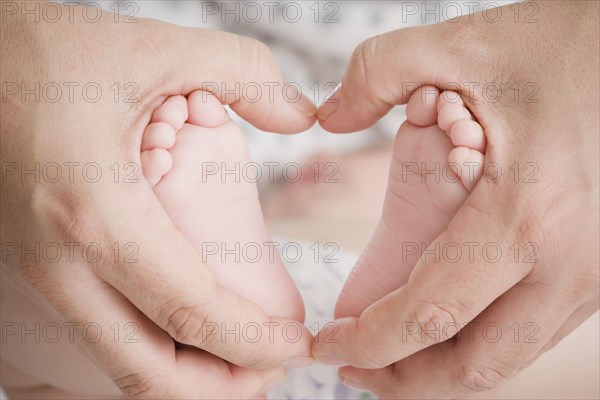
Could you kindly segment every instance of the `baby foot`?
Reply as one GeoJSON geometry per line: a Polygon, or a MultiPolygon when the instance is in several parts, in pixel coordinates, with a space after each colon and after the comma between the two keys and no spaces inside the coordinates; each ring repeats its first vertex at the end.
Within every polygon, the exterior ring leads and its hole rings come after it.
{"type": "Polygon", "coordinates": [[[282,263],[278,253],[274,248],[265,226],[256,186],[251,177],[232,173],[214,173],[220,171],[242,169],[252,161],[242,131],[229,117],[226,110],[214,96],[202,91],[195,91],[186,98],[182,96],[169,97],[154,113],[151,122],[145,129],[141,147],[141,164],[144,175],[176,227],[197,250],[215,274],[219,286],[232,291],[256,303],[270,316],[287,317],[303,322],[304,316],[303,304],[298,291],[282,263]]]}
{"type": "Polygon", "coordinates": [[[407,107],[407,121],[400,127],[395,140],[395,146],[383,215],[374,235],[352,272],[343,289],[336,306],[336,318],[359,315],[371,304],[405,284],[420,255],[446,227],[482,176],[486,141],[483,129],[474,119],[463,101],[457,93],[448,91],[442,93],[435,87],[426,86],[419,89],[410,98],[407,107]]]}
{"type": "MultiPolygon", "coordinates": [[[[471,192],[481,177],[484,169],[484,159],[487,143],[483,129],[479,123],[475,121],[457,92],[446,91],[437,96],[436,108],[438,112],[437,120],[431,121],[420,120],[431,125],[436,123],[448,136],[455,147],[448,156],[449,167],[456,173],[467,190],[471,192]]],[[[410,100],[414,100],[407,107],[407,115],[409,110],[413,120],[418,118],[419,114],[424,115],[428,113],[427,109],[434,106],[427,103],[427,96],[420,100],[413,96],[410,100]]],[[[414,95],[422,94],[427,88],[414,95]]],[[[428,88],[436,93],[436,88],[428,88]]]]}

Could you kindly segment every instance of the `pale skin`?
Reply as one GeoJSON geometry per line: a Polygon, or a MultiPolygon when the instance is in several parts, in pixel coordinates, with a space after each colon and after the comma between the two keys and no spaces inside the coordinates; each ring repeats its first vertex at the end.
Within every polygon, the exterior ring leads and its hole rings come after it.
{"type": "MultiPolygon", "coordinates": [[[[255,184],[242,180],[224,179],[218,174],[206,176],[201,172],[203,163],[219,161],[231,169],[236,162],[245,163],[251,161],[241,130],[233,123],[216,97],[204,91],[195,91],[186,97],[180,95],[167,98],[153,113],[149,125],[145,128],[141,143],[141,166],[147,181],[177,229],[200,252],[207,253],[201,244],[207,242],[226,243],[229,249],[237,242],[245,243],[254,239],[260,243],[270,240],[264,229],[255,184]]],[[[432,162],[455,163],[458,174],[462,164],[461,153],[465,153],[468,159],[480,160],[485,150],[485,137],[480,126],[472,117],[456,93],[448,92],[440,93],[435,87],[425,87],[414,93],[408,106],[409,122],[400,128],[399,141],[410,159],[432,162]]],[[[270,314],[300,318],[302,307],[294,286],[277,257],[271,262],[252,263],[245,259],[235,262],[230,258],[224,263],[218,255],[207,260],[207,265],[215,275],[218,284],[254,302],[270,314]]],[[[21,353],[32,350],[38,356],[29,365],[22,363],[29,357],[21,357],[19,365],[37,373],[38,378],[45,376],[48,383],[81,394],[109,395],[110,387],[105,380],[99,379],[93,368],[69,348],[60,347],[62,354],[55,353],[57,346],[30,346],[26,349],[20,348],[21,353]],[[51,361],[62,368],[52,368],[58,375],[39,374],[49,368],[40,367],[40,359],[51,361]],[[71,377],[76,374],[84,375],[76,381],[85,384],[78,386],[69,385],[61,376],[71,377]]],[[[483,167],[480,163],[471,182],[465,174],[453,175],[454,181],[432,187],[435,198],[447,201],[452,197],[446,217],[441,221],[431,212],[436,227],[443,224],[448,215],[453,214],[478,179],[483,167]]],[[[14,304],[4,311],[14,317],[15,311],[29,320],[48,320],[47,316],[24,306],[22,297],[18,304],[14,304]]],[[[287,367],[301,367],[312,363],[312,357],[298,357],[283,364],[287,367]]],[[[415,201],[428,197],[428,193],[415,191],[415,201]]]]}
{"type": "MultiPolygon", "coordinates": [[[[384,397],[455,397],[494,387],[569,332],[598,307],[598,254],[593,251],[598,241],[597,178],[598,117],[579,110],[597,109],[598,67],[587,52],[569,53],[570,73],[538,70],[536,54],[525,44],[541,40],[564,44],[557,27],[578,35],[598,53],[598,29],[589,18],[598,15],[597,6],[543,5],[538,28],[551,26],[546,35],[517,24],[513,27],[473,22],[391,33],[376,39],[365,43],[356,54],[337,99],[343,99],[333,115],[325,105],[318,114],[324,127],[335,132],[366,128],[393,106],[407,101],[410,93],[401,91],[403,81],[436,84],[461,81],[537,82],[541,88],[550,87],[562,97],[547,94],[539,104],[520,104],[505,98],[493,106],[461,93],[467,106],[448,107],[436,92],[434,103],[414,93],[408,109],[409,122],[399,131],[395,160],[405,161],[408,136],[430,138],[433,151],[410,153],[413,162],[429,156],[433,162],[460,162],[485,157],[508,167],[516,160],[540,163],[540,183],[531,187],[511,182],[456,181],[438,193],[449,209],[424,232],[424,241],[537,241],[542,249],[536,266],[511,264],[502,276],[488,277],[486,266],[452,265],[452,269],[424,263],[402,266],[402,273],[385,275],[385,282],[369,281],[375,268],[400,268],[391,262],[402,236],[402,209],[393,194],[387,197],[383,219],[396,223],[391,232],[381,228],[370,245],[379,260],[365,253],[340,298],[336,312],[340,328],[335,345],[318,341],[312,352],[321,361],[337,359],[368,370],[345,368],[340,373],[346,383],[370,389],[384,397]],[[505,341],[461,343],[452,352],[445,343],[398,343],[388,339],[399,336],[395,321],[446,321],[444,312],[429,318],[428,310],[446,310],[453,304],[470,305],[450,315],[452,321],[535,321],[543,327],[536,345],[505,341]],[[473,62],[473,52],[500,55],[497,29],[510,31],[523,42],[522,56],[509,58],[512,64],[473,62]],[[439,46],[440,39],[479,31],[485,35],[461,44],[439,46]],[[543,213],[562,193],[568,193],[563,213],[551,220],[543,213]],[[393,53],[410,54],[418,48],[420,57],[431,57],[426,69],[409,57],[385,57],[393,53]],[[414,310],[404,287],[431,308],[414,310]],[[558,157],[578,161],[568,175],[558,157]],[[522,308],[523,298],[545,299],[540,304],[522,308]],[[548,248],[548,243],[568,243],[563,253],[548,248]],[[506,230],[523,236],[516,239],[497,236],[506,230]],[[587,232],[581,242],[571,242],[578,232],[587,232]],[[577,115],[564,126],[567,109],[577,115]],[[559,136],[558,128],[568,129],[569,137],[559,136]],[[501,295],[501,300],[481,312],[493,299],[501,295]],[[353,329],[359,316],[362,329],[353,329]],[[447,363],[447,369],[428,362],[447,363]],[[535,135],[556,139],[541,141],[535,135]]],[[[89,69],[78,71],[75,63],[42,72],[50,79],[36,77],[41,71],[24,71],[7,60],[18,59],[18,65],[56,65],[29,60],[35,53],[2,58],[3,80],[105,81],[138,82],[144,94],[136,105],[108,102],[71,104],[68,112],[53,112],[58,105],[36,103],[36,121],[16,103],[2,104],[2,140],[20,146],[1,151],[3,161],[71,161],[76,148],[80,160],[96,160],[110,166],[115,154],[101,149],[124,148],[117,161],[141,163],[147,180],[137,185],[108,182],[34,186],[12,180],[2,186],[2,233],[18,241],[90,241],[105,238],[107,243],[137,241],[145,273],[125,264],[88,267],[81,259],[66,270],[37,265],[4,269],[26,295],[41,294],[40,303],[72,321],[135,321],[141,328],[141,343],[126,345],[109,341],[94,345],[82,341],[89,355],[129,397],[256,397],[283,378],[282,368],[270,368],[293,359],[296,366],[310,355],[310,340],[294,343],[258,344],[200,343],[174,328],[157,307],[175,299],[213,321],[267,321],[267,314],[301,320],[296,298],[289,298],[288,314],[259,293],[214,274],[212,265],[202,266],[193,241],[168,209],[169,198],[160,191],[169,174],[176,175],[177,141],[150,133],[152,124],[166,123],[179,135],[184,116],[171,118],[164,104],[188,101],[187,124],[218,129],[229,121],[214,107],[210,120],[192,116],[191,98],[204,81],[281,81],[266,48],[254,42],[221,33],[183,29],[145,20],[133,30],[118,26],[109,32],[119,36],[119,62],[138,56],[140,39],[153,44],[143,52],[152,52],[158,66],[137,74],[115,67],[115,61],[98,56],[89,69]],[[219,357],[190,348],[174,348],[172,339],[208,350],[219,357]],[[239,76],[239,64],[258,66],[250,77],[239,76]],[[51,203],[29,201],[33,195],[61,199],[51,203]],[[218,357],[240,365],[264,368],[260,371],[236,367],[218,357]],[[40,128],[48,133],[33,144],[34,134],[40,128]],[[218,59],[207,67],[204,51],[218,59]],[[222,46],[226,51],[214,52],[211,46],[222,46]],[[172,41],[186,44],[173,50],[172,41]],[[148,225],[139,233],[139,220],[148,225]]],[[[314,120],[314,106],[308,102],[292,105],[279,98],[273,103],[248,104],[242,99],[232,107],[256,126],[270,131],[295,132],[307,128],[314,120]]],[[[5,43],[53,48],[46,57],[62,59],[79,51],[47,44],[47,38],[76,30],[87,39],[81,45],[93,57],[102,29],[82,24],[74,26],[22,26],[10,35],[2,24],[2,54],[16,50],[5,43]],[[33,32],[34,41],[20,43],[26,32],[33,32]]],[[[392,172],[390,188],[403,189],[392,172]]],[[[261,227],[249,237],[264,239],[261,227]]],[[[238,135],[237,127],[229,127],[230,135],[238,135]]],[[[242,149],[239,161],[247,159],[242,149]]]]}
{"type": "MultiPolygon", "coordinates": [[[[18,303],[23,296],[55,321],[67,321],[82,326],[93,321],[104,333],[98,342],[83,339],[81,330],[75,330],[76,340],[88,360],[92,360],[126,396],[149,398],[220,398],[259,397],[285,377],[284,365],[310,359],[311,334],[302,327],[300,340],[291,343],[278,331],[287,322],[301,325],[303,310],[296,291],[290,291],[285,312],[278,303],[267,310],[258,305],[259,295],[249,300],[234,290],[224,288],[201,258],[196,248],[178,231],[139,170],[134,182],[115,181],[107,168],[116,163],[141,165],[140,148],[145,127],[150,123],[154,111],[170,96],[186,95],[212,81],[232,88],[237,83],[285,83],[267,47],[256,41],[221,32],[182,28],[142,18],[135,24],[114,23],[112,14],[105,14],[100,22],[88,23],[75,12],[75,22],[41,23],[20,23],[17,17],[1,24],[2,81],[32,84],[50,82],[96,82],[105,92],[98,102],[85,101],[80,95],[70,102],[67,96],[55,103],[10,95],[1,108],[2,161],[26,165],[94,161],[104,169],[103,178],[94,184],[78,177],[58,182],[22,180],[19,175],[9,176],[2,184],[2,242],[25,243],[100,243],[104,246],[101,260],[91,263],[76,251],[74,260],[57,264],[10,256],[2,268],[2,282],[13,288],[14,296],[3,300],[3,305],[18,303]],[[266,334],[257,342],[204,339],[200,322],[255,324],[275,327],[272,343],[266,334]],[[109,86],[133,81],[139,87],[136,104],[115,100],[109,86]],[[115,323],[133,323],[139,330],[135,344],[115,339],[107,334],[115,323]],[[133,243],[138,247],[135,265],[107,251],[111,243],[133,243]],[[141,60],[153,60],[141,67],[133,67],[141,60]],[[175,345],[175,340],[188,346],[175,345]]],[[[262,130],[290,133],[303,131],[315,123],[316,106],[306,98],[291,103],[277,90],[273,98],[250,102],[239,96],[214,94],[220,103],[229,104],[241,116],[262,130]]],[[[60,368],[56,354],[47,354],[48,369],[31,368],[39,382],[52,382],[60,368]]],[[[24,360],[18,344],[3,347],[3,360],[22,371],[24,360]]],[[[264,240],[264,228],[256,225],[244,240],[264,240]]],[[[252,196],[240,200],[239,207],[254,207],[252,196]]],[[[66,359],[69,369],[77,366],[66,359]]],[[[37,365],[46,365],[41,358],[37,365]]]]}
{"type": "MultiPolygon", "coordinates": [[[[527,183],[520,179],[481,180],[445,224],[430,228],[435,233],[427,243],[430,250],[451,243],[493,243],[507,250],[513,244],[537,244],[536,262],[526,262],[523,257],[492,263],[479,256],[473,262],[414,257],[413,262],[402,263],[401,243],[414,240],[409,228],[406,204],[412,189],[399,179],[401,163],[392,163],[389,188],[380,225],[337,301],[335,342],[322,340],[332,331],[319,333],[312,351],[316,359],[331,365],[350,365],[340,369],[340,377],[350,386],[367,389],[384,398],[458,398],[479,393],[500,386],[559,341],[598,309],[599,280],[598,225],[599,66],[598,2],[539,2],[538,23],[516,22],[506,7],[501,20],[493,25],[479,15],[437,25],[396,31],[367,40],[356,49],[340,90],[317,112],[322,126],[331,132],[348,132],[369,127],[396,105],[408,102],[410,94],[403,82],[442,86],[455,82],[480,82],[479,91],[458,90],[465,103],[485,131],[487,146],[484,162],[495,162],[506,170],[516,162],[522,165],[531,162],[537,164],[537,183],[527,183]],[[517,101],[506,94],[495,103],[487,102],[480,88],[489,81],[503,85],[532,82],[538,86],[537,103],[517,101]],[[497,341],[487,340],[480,330],[489,323],[505,328],[519,326],[532,323],[538,328],[534,342],[504,334],[497,341]],[[459,335],[447,341],[457,331],[434,329],[454,324],[461,327],[468,323],[474,335],[459,335]],[[417,329],[416,335],[405,335],[408,324],[417,329]]],[[[401,147],[394,153],[397,160],[402,161],[401,147]]]]}
{"type": "MultiPolygon", "coordinates": [[[[231,174],[224,175],[213,169],[208,174],[207,166],[214,166],[220,171],[233,170],[237,165],[244,166],[251,162],[250,156],[242,130],[230,119],[227,112],[216,97],[204,91],[194,91],[188,97],[178,96],[169,97],[154,113],[150,124],[145,128],[141,149],[141,168],[148,182],[178,231],[204,256],[204,260],[215,275],[218,285],[254,302],[271,315],[283,316],[303,321],[303,305],[298,291],[283,265],[278,252],[263,244],[272,241],[267,233],[258,197],[257,188],[251,177],[244,179],[231,174]],[[236,243],[242,244],[251,243],[255,246],[262,246],[249,257],[223,257],[228,249],[235,249],[236,243]]],[[[305,365],[312,361],[311,357],[306,357],[305,365]]]]}

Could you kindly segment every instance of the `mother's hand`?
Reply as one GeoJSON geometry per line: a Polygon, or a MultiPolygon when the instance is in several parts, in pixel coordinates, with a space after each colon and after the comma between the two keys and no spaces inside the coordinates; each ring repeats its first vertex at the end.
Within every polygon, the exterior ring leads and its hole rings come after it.
{"type": "MultiPolygon", "coordinates": [[[[396,31],[369,39],[356,49],[340,90],[318,112],[322,126],[333,132],[349,132],[369,127],[395,105],[404,103],[417,86],[428,84],[459,91],[487,134],[488,148],[485,163],[495,163],[506,172],[502,179],[482,179],[452,220],[428,248],[429,254],[454,243],[494,243],[505,252],[501,262],[491,262],[477,252],[474,259],[455,263],[430,256],[415,265],[402,264],[403,242],[410,239],[393,235],[401,227],[389,226],[390,221],[402,221],[406,210],[398,206],[391,192],[385,202],[381,225],[388,225],[366,248],[353,275],[342,292],[336,310],[337,333],[330,327],[316,337],[312,354],[325,362],[351,365],[340,370],[340,376],[351,385],[366,388],[385,398],[452,398],[497,387],[541,355],[598,309],[599,271],[598,241],[599,81],[599,3],[543,1],[502,7],[500,20],[492,24],[485,15],[466,16],[457,21],[396,31]],[[397,290],[366,293],[360,277],[396,268],[398,276],[387,276],[397,290]],[[505,176],[511,166],[524,167],[529,162],[538,167],[537,184],[505,176]],[[502,329],[500,337],[489,338],[483,330],[491,324],[502,329]],[[388,254],[393,265],[381,265],[378,255],[384,245],[388,254]],[[536,264],[526,263],[527,245],[536,250],[536,264]],[[370,298],[381,300],[352,307],[357,299],[370,298]],[[525,329],[537,330],[533,340],[524,340],[525,329]],[[450,341],[454,327],[462,327],[470,325],[450,341]],[[483,92],[485,88],[501,88],[502,94],[483,92]],[[524,19],[537,9],[531,24],[524,19]],[[493,95],[498,101],[487,101],[493,95]]],[[[400,171],[391,171],[390,180],[401,176],[400,171]]]]}
{"type": "Polygon", "coordinates": [[[219,287],[199,256],[172,224],[139,171],[139,151],[142,132],[152,112],[167,96],[202,89],[211,91],[257,128],[281,132],[300,132],[314,124],[315,106],[305,98],[295,103],[284,99],[281,89],[285,83],[267,47],[256,41],[216,31],[182,28],[141,18],[133,23],[116,22],[113,14],[105,13],[94,24],[83,18],[81,7],[63,6],[60,22],[22,18],[3,9],[1,56],[3,92],[1,119],[3,276],[6,272],[23,292],[59,313],[60,317],[72,323],[86,352],[128,396],[150,398],[246,397],[264,392],[265,386],[283,379],[284,371],[278,365],[290,358],[310,355],[311,336],[306,329],[296,343],[287,343],[280,331],[287,320],[269,317],[255,305],[219,287]],[[256,343],[211,334],[215,327],[231,326],[255,323],[266,329],[256,343]],[[136,343],[124,343],[109,334],[114,324],[135,323],[139,329],[136,343]],[[98,324],[104,333],[97,342],[85,341],[80,328],[88,323],[98,324]],[[240,87],[249,83],[273,94],[246,100],[240,87]],[[63,256],[60,263],[53,263],[38,250],[58,246],[63,256]],[[87,256],[81,252],[84,245],[94,244],[87,256]],[[38,169],[37,177],[25,171],[38,169]],[[57,101],[57,87],[63,91],[57,101]],[[37,249],[37,256],[26,249],[37,249]],[[101,247],[101,256],[93,252],[101,247]],[[176,345],[173,339],[188,346],[176,345]],[[63,177],[56,181],[58,171],[63,177]]]}

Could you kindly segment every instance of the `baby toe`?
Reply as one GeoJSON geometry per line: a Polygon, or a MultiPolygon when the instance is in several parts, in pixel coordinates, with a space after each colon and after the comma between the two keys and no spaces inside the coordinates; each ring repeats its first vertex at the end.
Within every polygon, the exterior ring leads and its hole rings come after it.
{"type": "Polygon", "coordinates": [[[193,92],[188,96],[189,118],[189,123],[209,128],[213,128],[222,125],[230,120],[229,116],[223,105],[221,103],[215,96],[208,92],[198,90],[198,91],[193,92]]]}
{"type": "Polygon", "coordinates": [[[408,121],[417,126],[426,127],[433,125],[437,122],[437,106],[439,94],[439,89],[433,86],[423,86],[414,92],[409,99],[406,110],[407,117],[408,121]]]}
{"type": "Polygon", "coordinates": [[[468,191],[471,192],[481,177],[483,172],[483,166],[484,156],[481,152],[464,147],[456,147],[449,153],[449,160],[450,166],[460,178],[463,184],[468,191]]]}
{"type": "Polygon", "coordinates": [[[176,137],[175,130],[171,125],[165,122],[158,122],[147,125],[142,140],[141,151],[157,148],[168,149],[174,145],[176,137]]]}
{"type": "Polygon", "coordinates": [[[154,113],[151,122],[165,122],[172,126],[176,130],[181,129],[188,118],[188,107],[186,98],[182,96],[178,95],[169,97],[154,113]]]}
{"type": "Polygon", "coordinates": [[[456,104],[448,104],[441,108],[438,117],[438,124],[440,128],[448,133],[453,124],[458,121],[464,119],[468,120],[472,119],[471,113],[463,106],[456,104]]]}
{"type": "Polygon", "coordinates": [[[455,122],[450,129],[450,137],[453,144],[459,147],[466,147],[484,153],[487,145],[485,135],[483,129],[480,124],[473,120],[462,119],[455,122]]]}
{"type": "Polygon", "coordinates": [[[447,90],[439,94],[437,105],[437,110],[438,112],[445,106],[449,104],[453,104],[461,106],[464,106],[465,103],[457,92],[447,90]]]}
{"type": "Polygon", "coordinates": [[[141,156],[141,164],[144,175],[151,186],[154,187],[162,178],[166,174],[171,170],[173,163],[171,155],[166,149],[156,148],[151,150],[142,151],[141,156]]]}

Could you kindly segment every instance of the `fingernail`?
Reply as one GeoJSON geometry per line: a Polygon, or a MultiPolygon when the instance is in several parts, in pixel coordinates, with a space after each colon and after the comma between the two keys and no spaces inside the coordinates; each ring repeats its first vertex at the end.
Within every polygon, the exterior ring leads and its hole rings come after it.
{"type": "Polygon", "coordinates": [[[312,364],[314,360],[313,359],[312,357],[298,356],[300,357],[296,357],[289,359],[282,363],[282,366],[288,368],[299,368],[306,367],[312,364]]]}
{"type": "Polygon", "coordinates": [[[296,103],[296,107],[298,108],[300,112],[304,114],[306,117],[311,118],[315,116],[317,112],[317,107],[307,96],[303,95],[302,94],[302,98],[296,103]]]}
{"type": "Polygon", "coordinates": [[[348,365],[347,363],[335,357],[327,356],[316,356],[315,361],[321,364],[331,366],[344,366],[348,365]]]}
{"type": "Polygon", "coordinates": [[[333,114],[337,109],[341,100],[341,93],[340,89],[342,85],[340,82],[335,88],[330,95],[325,98],[322,104],[317,111],[317,115],[320,120],[325,120],[333,114]]]}
{"type": "Polygon", "coordinates": [[[363,391],[370,391],[366,387],[359,382],[351,379],[346,378],[343,380],[343,384],[348,387],[356,390],[363,391]]]}
{"type": "Polygon", "coordinates": [[[277,373],[266,382],[261,391],[261,393],[265,393],[271,390],[279,385],[284,381],[286,376],[285,373],[277,373]]]}

